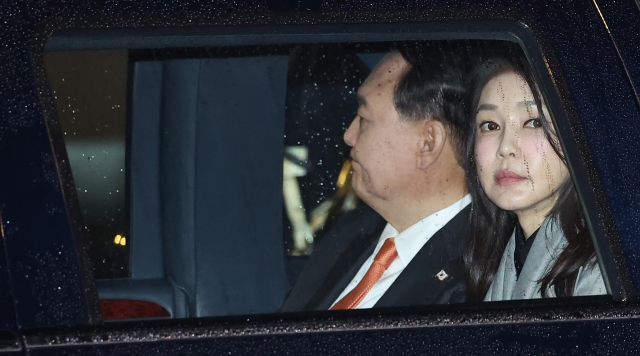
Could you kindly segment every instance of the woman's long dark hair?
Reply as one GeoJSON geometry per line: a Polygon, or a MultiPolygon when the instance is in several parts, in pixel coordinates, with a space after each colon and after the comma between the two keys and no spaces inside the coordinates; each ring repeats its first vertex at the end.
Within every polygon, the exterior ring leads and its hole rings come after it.
{"type": "MultiPolygon", "coordinates": [[[[515,213],[500,209],[486,196],[479,182],[474,151],[477,126],[475,122],[476,111],[483,88],[491,79],[504,72],[513,71],[522,77],[529,86],[534,97],[545,135],[558,156],[565,165],[566,161],[554,130],[544,116],[539,92],[525,59],[510,52],[487,60],[474,71],[470,87],[469,106],[470,122],[466,152],[467,160],[466,164],[468,188],[473,199],[468,238],[465,247],[464,257],[467,273],[467,297],[469,301],[480,301],[484,299],[498,269],[503,254],[517,222],[515,213]]],[[[539,282],[541,286],[542,297],[550,297],[549,291],[552,287],[556,297],[572,296],[579,269],[588,263],[595,263],[595,252],[572,180],[568,179],[559,189],[558,199],[548,216],[556,221],[562,229],[568,244],[558,256],[550,269],[539,282]]]]}

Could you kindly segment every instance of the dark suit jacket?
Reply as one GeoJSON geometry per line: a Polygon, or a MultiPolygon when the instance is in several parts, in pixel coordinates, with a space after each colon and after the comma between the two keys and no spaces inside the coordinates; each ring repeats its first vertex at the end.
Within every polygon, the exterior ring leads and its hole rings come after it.
{"type": "MultiPolygon", "coordinates": [[[[282,312],[327,310],[351,281],[357,272],[372,253],[386,224],[385,220],[367,206],[363,206],[345,215],[323,239],[313,252],[281,309],[282,312]]],[[[433,236],[423,247],[375,305],[377,307],[407,306],[464,302],[465,295],[464,276],[464,266],[462,260],[462,247],[467,230],[470,206],[467,206],[433,236]],[[441,281],[436,276],[442,269],[450,276],[441,281]]]]}

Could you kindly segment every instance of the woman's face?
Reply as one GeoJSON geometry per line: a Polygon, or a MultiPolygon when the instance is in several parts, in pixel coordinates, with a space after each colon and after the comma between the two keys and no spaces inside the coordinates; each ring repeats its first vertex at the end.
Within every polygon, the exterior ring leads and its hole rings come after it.
{"type": "Polygon", "coordinates": [[[476,116],[475,156],[480,183],[487,197],[501,209],[516,212],[522,225],[525,217],[544,219],[557,200],[558,190],[570,177],[566,166],[555,152],[545,135],[532,92],[524,79],[513,71],[507,71],[491,79],[482,90],[476,116]]]}

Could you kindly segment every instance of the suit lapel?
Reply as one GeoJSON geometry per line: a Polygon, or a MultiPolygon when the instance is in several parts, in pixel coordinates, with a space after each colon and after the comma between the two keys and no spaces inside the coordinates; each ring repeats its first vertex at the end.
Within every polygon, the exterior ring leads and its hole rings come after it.
{"type": "Polygon", "coordinates": [[[470,207],[467,206],[436,233],[432,236],[376,304],[375,307],[401,306],[412,305],[423,305],[436,303],[440,295],[446,290],[452,288],[464,288],[464,285],[460,285],[464,280],[464,267],[462,261],[462,248],[467,230],[470,207]],[[444,271],[449,276],[441,280],[436,276],[440,271],[444,271]]]}
{"type": "Polygon", "coordinates": [[[317,292],[304,309],[307,310],[328,310],[342,292],[350,282],[369,256],[372,254],[379,238],[386,225],[386,221],[380,217],[376,227],[371,233],[357,236],[340,255],[329,271],[319,287],[317,292]]]}
{"type": "MultiPolygon", "coordinates": [[[[326,299],[332,297],[334,288],[340,288],[330,283],[341,284],[340,278],[346,273],[351,275],[353,268],[359,268],[363,262],[357,265],[361,256],[366,254],[371,243],[375,244],[386,223],[382,217],[366,205],[362,205],[355,210],[347,213],[341,217],[319,242],[302,271],[280,310],[283,312],[323,310],[328,309],[326,299]]],[[[334,300],[330,300],[329,307],[334,300]]]]}

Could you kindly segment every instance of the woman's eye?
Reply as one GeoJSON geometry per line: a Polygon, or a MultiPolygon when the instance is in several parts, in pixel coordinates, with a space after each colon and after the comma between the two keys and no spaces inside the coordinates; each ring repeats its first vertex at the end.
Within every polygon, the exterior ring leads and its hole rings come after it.
{"type": "Polygon", "coordinates": [[[528,120],[527,120],[523,126],[523,127],[536,128],[540,128],[543,126],[542,123],[541,119],[537,118],[532,119],[528,120]]]}
{"type": "Polygon", "coordinates": [[[481,131],[494,131],[499,129],[500,127],[497,123],[488,121],[486,121],[481,123],[480,123],[479,127],[481,131]]]}

